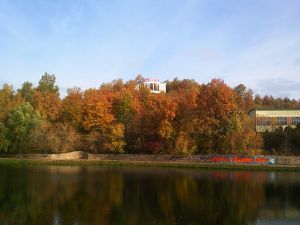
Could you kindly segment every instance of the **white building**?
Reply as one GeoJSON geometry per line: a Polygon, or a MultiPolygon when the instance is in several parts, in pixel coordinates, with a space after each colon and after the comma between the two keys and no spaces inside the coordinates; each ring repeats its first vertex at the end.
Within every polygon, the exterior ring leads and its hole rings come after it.
{"type": "Polygon", "coordinates": [[[253,119],[255,123],[255,127],[257,132],[263,132],[267,130],[272,131],[279,127],[283,127],[284,128],[288,126],[295,127],[296,127],[296,125],[300,124],[300,109],[253,109],[249,111],[249,116],[253,119]]]}
{"type": "Polygon", "coordinates": [[[149,78],[145,78],[142,82],[137,85],[137,89],[141,89],[140,88],[142,85],[148,88],[149,88],[150,92],[153,93],[166,93],[166,83],[159,82],[159,80],[157,79],[149,78]]]}

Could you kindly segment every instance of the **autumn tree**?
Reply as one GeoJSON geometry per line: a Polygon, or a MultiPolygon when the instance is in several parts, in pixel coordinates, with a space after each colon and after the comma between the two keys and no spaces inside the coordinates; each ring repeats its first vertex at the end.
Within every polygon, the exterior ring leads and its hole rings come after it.
{"type": "MultiPolygon", "coordinates": [[[[232,88],[225,84],[223,80],[213,79],[209,84],[200,84],[193,80],[188,79],[167,81],[167,93],[152,94],[147,87],[141,85],[137,89],[137,85],[145,80],[140,74],[133,80],[125,82],[121,79],[102,84],[98,89],[89,89],[83,92],[78,88],[69,89],[66,97],[61,100],[59,96],[59,89],[56,83],[56,77],[52,74],[45,73],[41,78],[37,87],[33,87],[32,83],[26,81],[16,93],[12,87],[6,84],[0,89],[0,151],[6,151],[12,149],[16,151],[25,150],[39,152],[65,152],[78,147],[77,139],[82,140],[81,149],[93,152],[140,152],[181,155],[188,155],[201,152],[239,153],[244,152],[250,153],[262,149],[262,138],[270,143],[266,138],[273,136],[262,136],[256,133],[252,123],[247,114],[249,109],[253,107],[296,108],[300,106],[300,102],[294,99],[284,98],[276,98],[268,95],[261,98],[258,94],[253,98],[253,92],[242,84],[232,88]],[[36,126],[31,125],[35,114],[39,121],[36,126]]],[[[299,131],[288,129],[282,133],[288,137],[290,149],[297,149],[299,131]]]]}
{"type": "Polygon", "coordinates": [[[55,81],[56,79],[54,75],[50,75],[46,72],[42,77],[39,82],[39,84],[35,90],[32,99],[33,97],[32,103],[35,109],[38,110],[42,117],[52,122],[57,122],[60,114],[61,106],[61,100],[59,96],[59,89],[57,85],[55,85],[55,81]]]}
{"type": "Polygon", "coordinates": [[[254,103],[256,108],[259,107],[263,106],[262,105],[262,97],[261,99],[260,95],[256,94],[254,98],[254,103]]]}
{"type": "Polygon", "coordinates": [[[61,153],[68,152],[76,150],[79,145],[79,136],[73,127],[68,124],[64,123],[50,123],[46,121],[42,121],[36,125],[28,134],[26,143],[23,144],[23,148],[28,152],[51,153],[61,153]]]}
{"type": "Polygon", "coordinates": [[[227,136],[225,141],[226,141],[228,148],[228,152],[235,153],[239,153],[256,154],[260,154],[262,153],[263,143],[263,136],[255,131],[254,123],[253,122],[246,113],[242,112],[241,112],[239,116],[239,118],[241,125],[235,132],[228,135],[227,136]]]}
{"type": "Polygon", "coordinates": [[[82,130],[82,126],[83,108],[83,93],[82,93],[80,88],[75,87],[71,89],[68,89],[67,93],[69,94],[63,99],[61,112],[60,119],[62,122],[70,124],[71,126],[77,130],[82,130]]]}
{"type": "Polygon", "coordinates": [[[193,153],[197,150],[197,145],[195,139],[196,135],[196,130],[197,126],[196,119],[197,97],[202,87],[192,80],[181,80],[175,79],[167,84],[173,88],[170,88],[170,93],[177,105],[176,114],[174,121],[174,124],[176,132],[176,137],[173,150],[173,153],[178,155],[189,155],[193,153]]]}
{"type": "Polygon", "coordinates": [[[8,85],[9,84],[4,84],[0,90],[0,123],[2,120],[2,123],[7,115],[7,113],[17,106],[22,103],[22,98],[21,100],[20,96],[15,95],[15,93],[12,86],[8,85]]]}
{"type": "Polygon", "coordinates": [[[83,124],[85,129],[88,130],[104,128],[108,127],[115,119],[112,113],[112,106],[111,104],[106,97],[107,96],[102,95],[100,91],[95,89],[90,89],[84,92],[84,107],[83,124]]]}
{"type": "Polygon", "coordinates": [[[83,121],[83,125],[86,130],[92,134],[92,138],[88,140],[90,141],[92,147],[91,147],[94,152],[100,151],[113,152],[122,152],[124,148],[125,144],[124,139],[124,125],[117,122],[112,112],[112,102],[110,102],[107,96],[99,90],[94,89],[90,89],[84,92],[84,96],[83,121]]]}
{"type": "Polygon", "coordinates": [[[191,90],[199,87],[199,84],[194,80],[186,79],[180,80],[177,78],[176,78],[172,80],[174,81],[167,81],[166,84],[166,88],[168,93],[171,92],[179,92],[185,90],[191,90]]]}
{"type": "Polygon", "coordinates": [[[226,136],[231,134],[237,131],[241,125],[239,118],[239,111],[235,104],[234,93],[232,89],[221,80],[217,79],[213,79],[210,83],[204,86],[198,96],[197,103],[197,123],[198,141],[200,149],[213,150],[225,150],[227,146],[224,145],[226,136]]]}
{"type": "Polygon", "coordinates": [[[117,122],[123,124],[124,126],[124,140],[126,141],[127,145],[126,144],[127,151],[133,151],[134,147],[133,146],[136,141],[136,136],[138,132],[137,122],[139,117],[140,107],[141,107],[136,94],[130,87],[128,87],[124,88],[115,94],[115,97],[113,101],[113,105],[112,110],[117,122]]]}
{"type": "Polygon", "coordinates": [[[61,106],[61,101],[58,95],[54,93],[48,92],[43,93],[38,91],[35,91],[33,97],[33,105],[35,109],[39,111],[40,114],[43,118],[52,122],[56,122],[58,119],[60,114],[61,106]]]}
{"type": "Polygon", "coordinates": [[[136,147],[142,150],[154,153],[165,152],[165,153],[169,151],[173,148],[173,143],[175,134],[174,125],[174,121],[177,104],[170,96],[163,94],[152,94],[145,90],[145,92],[142,91],[140,94],[141,107],[137,115],[136,126],[136,147]]]}
{"type": "Polygon", "coordinates": [[[240,84],[234,88],[234,91],[236,95],[236,103],[237,103],[239,108],[244,111],[247,112],[252,108],[253,108],[254,104],[253,99],[253,92],[251,89],[247,89],[245,85],[244,84],[240,84]]]}
{"type": "Polygon", "coordinates": [[[265,95],[262,100],[262,102],[263,106],[268,107],[272,107],[273,100],[274,100],[273,96],[269,95],[265,95]]]}

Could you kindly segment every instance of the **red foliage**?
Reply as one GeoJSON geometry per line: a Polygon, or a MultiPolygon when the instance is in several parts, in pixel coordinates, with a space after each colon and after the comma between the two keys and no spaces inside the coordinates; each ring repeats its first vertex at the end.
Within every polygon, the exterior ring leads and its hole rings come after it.
{"type": "Polygon", "coordinates": [[[253,158],[254,157],[239,157],[233,156],[232,161],[234,163],[253,163],[255,162],[253,158]]]}
{"type": "Polygon", "coordinates": [[[260,158],[256,158],[255,162],[256,160],[256,163],[268,163],[268,158],[264,157],[258,157],[260,158]]]}
{"type": "Polygon", "coordinates": [[[230,159],[228,157],[216,156],[217,157],[212,157],[211,162],[215,163],[219,163],[230,162],[230,159]]]}

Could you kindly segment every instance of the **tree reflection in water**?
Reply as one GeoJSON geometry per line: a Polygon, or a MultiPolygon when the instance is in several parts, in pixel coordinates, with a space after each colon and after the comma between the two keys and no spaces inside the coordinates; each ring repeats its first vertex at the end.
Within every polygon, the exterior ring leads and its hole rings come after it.
{"type": "Polygon", "coordinates": [[[6,166],[0,165],[0,218],[1,224],[16,225],[38,225],[42,224],[73,225],[110,225],[153,225],[194,224],[212,225],[219,224],[230,225],[251,224],[261,217],[272,219],[287,214],[281,212],[293,209],[300,210],[300,202],[298,197],[300,193],[300,180],[292,173],[244,172],[163,169],[135,168],[78,167],[32,166],[6,166]]]}

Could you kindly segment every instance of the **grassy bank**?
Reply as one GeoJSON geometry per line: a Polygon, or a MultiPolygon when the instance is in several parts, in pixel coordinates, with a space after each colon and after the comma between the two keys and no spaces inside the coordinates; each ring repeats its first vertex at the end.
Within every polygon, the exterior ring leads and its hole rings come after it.
{"type": "Polygon", "coordinates": [[[5,165],[47,165],[70,166],[113,166],[136,167],[147,167],[178,168],[190,168],[199,169],[230,170],[242,170],[265,171],[287,171],[300,172],[300,167],[292,165],[258,165],[236,164],[231,164],[209,163],[202,163],[180,162],[165,162],[143,161],[130,161],[108,160],[52,160],[30,159],[20,159],[4,158],[0,158],[0,164],[5,165]]]}

